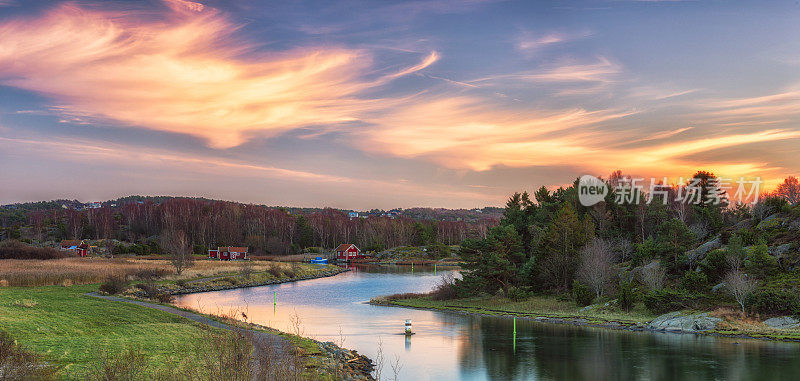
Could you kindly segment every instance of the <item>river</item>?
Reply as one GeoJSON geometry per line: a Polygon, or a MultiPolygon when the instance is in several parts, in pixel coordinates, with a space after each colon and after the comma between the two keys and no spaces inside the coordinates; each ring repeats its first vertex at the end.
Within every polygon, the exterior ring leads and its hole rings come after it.
{"type": "Polygon", "coordinates": [[[375,267],[363,267],[332,277],[270,286],[192,294],[179,297],[176,304],[210,313],[245,313],[249,321],[324,341],[332,341],[377,360],[380,351],[384,357],[382,373],[384,379],[394,379],[392,365],[399,364],[398,380],[549,380],[576,379],[598,380],[627,379],[666,380],[678,379],[783,380],[800,379],[800,344],[679,334],[623,331],[535,322],[517,319],[515,336],[511,319],[370,305],[366,303],[371,297],[402,292],[428,291],[438,282],[443,272],[417,268],[413,273],[408,267],[375,267]],[[408,337],[402,335],[405,319],[411,319],[415,335],[408,337]]]}

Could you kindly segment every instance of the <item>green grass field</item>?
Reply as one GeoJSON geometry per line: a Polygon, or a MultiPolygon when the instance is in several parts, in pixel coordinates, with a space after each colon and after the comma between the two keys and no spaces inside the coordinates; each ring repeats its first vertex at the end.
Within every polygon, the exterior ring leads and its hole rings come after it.
{"type": "Polygon", "coordinates": [[[69,287],[51,286],[31,288],[12,287],[0,289],[0,329],[7,331],[22,345],[35,352],[44,354],[45,360],[54,362],[62,368],[58,375],[66,379],[84,378],[104,356],[117,354],[128,348],[137,348],[147,355],[149,368],[155,369],[166,366],[173,360],[175,355],[194,351],[203,332],[210,328],[164,312],[124,303],[107,301],[82,295],[98,288],[95,284],[69,287]]]}

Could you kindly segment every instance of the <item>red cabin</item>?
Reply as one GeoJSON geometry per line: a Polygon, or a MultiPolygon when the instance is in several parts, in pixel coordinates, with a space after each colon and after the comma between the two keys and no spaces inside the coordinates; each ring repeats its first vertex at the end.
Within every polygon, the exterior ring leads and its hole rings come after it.
{"type": "Polygon", "coordinates": [[[88,256],[89,245],[82,240],[62,240],[59,248],[63,251],[70,251],[76,253],[80,257],[84,257],[88,256]]]}
{"type": "Polygon", "coordinates": [[[215,250],[213,249],[209,250],[209,259],[228,260],[247,260],[248,247],[220,247],[215,250]]]}
{"type": "Polygon", "coordinates": [[[348,261],[355,259],[361,259],[367,257],[361,254],[361,250],[354,244],[342,244],[336,248],[336,252],[337,260],[348,261]]]}

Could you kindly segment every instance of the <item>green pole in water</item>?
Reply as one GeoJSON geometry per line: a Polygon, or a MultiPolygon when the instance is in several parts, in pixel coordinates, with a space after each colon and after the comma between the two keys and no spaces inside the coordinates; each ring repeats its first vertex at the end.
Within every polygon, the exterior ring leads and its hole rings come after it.
{"type": "Polygon", "coordinates": [[[414,263],[412,259],[411,264],[411,270],[413,274],[414,268],[414,263]]]}
{"type": "Polygon", "coordinates": [[[515,354],[516,344],[516,334],[517,336],[516,329],[516,319],[514,316],[513,321],[513,351],[515,354]]]}
{"type": "Polygon", "coordinates": [[[276,296],[277,292],[275,290],[274,292],[274,306],[278,305],[277,304],[277,301],[276,296]]]}
{"type": "Polygon", "coordinates": [[[436,275],[437,268],[437,264],[435,262],[434,267],[434,275],[436,275]]]}

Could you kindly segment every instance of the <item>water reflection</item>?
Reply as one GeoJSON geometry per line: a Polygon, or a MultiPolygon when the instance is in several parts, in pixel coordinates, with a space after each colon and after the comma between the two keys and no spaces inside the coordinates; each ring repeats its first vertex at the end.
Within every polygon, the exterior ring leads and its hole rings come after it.
{"type": "MultiPolygon", "coordinates": [[[[402,365],[401,379],[413,380],[482,379],[504,380],[513,379],[648,379],[652,380],[693,379],[796,379],[800,373],[800,344],[727,339],[688,335],[643,333],[549,324],[517,319],[515,335],[514,319],[364,305],[373,296],[404,292],[416,292],[430,290],[444,271],[435,276],[430,269],[417,266],[412,274],[410,267],[359,267],[354,271],[333,277],[282,285],[188,295],[179,298],[178,304],[211,312],[228,311],[233,308],[243,309],[252,321],[291,332],[299,325],[302,334],[322,340],[344,341],[344,345],[374,358],[380,341],[387,363],[398,357],[402,365]],[[415,336],[402,336],[404,319],[412,319],[415,336]],[[277,307],[273,306],[273,292],[277,292],[277,307]],[[299,316],[300,325],[292,323],[299,316]]],[[[384,374],[392,371],[386,363],[384,374]]]]}

